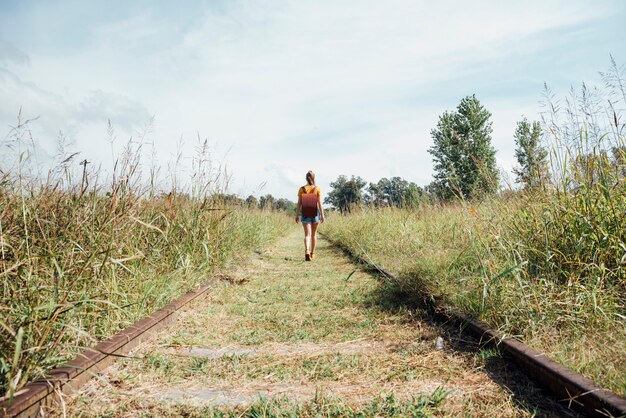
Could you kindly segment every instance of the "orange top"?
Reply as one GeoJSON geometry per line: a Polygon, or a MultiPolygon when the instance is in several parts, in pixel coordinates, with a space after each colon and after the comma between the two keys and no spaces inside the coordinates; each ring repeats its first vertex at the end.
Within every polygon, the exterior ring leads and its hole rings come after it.
{"type": "Polygon", "coordinates": [[[321,196],[321,191],[319,187],[320,186],[311,185],[307,185],[298,189],[298,198],[300,198],[303,193],[303,188],[304,188],[307,194],[311,193],[314,187],[316,189],[315,192],[318,196],[321,196]]]}

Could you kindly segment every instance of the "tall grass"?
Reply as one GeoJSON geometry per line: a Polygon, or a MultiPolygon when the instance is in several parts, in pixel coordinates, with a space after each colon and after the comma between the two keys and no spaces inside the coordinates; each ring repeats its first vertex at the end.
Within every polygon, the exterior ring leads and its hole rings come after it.
{"type": "Polygon", "coordinates": [[[158,180],[156,171],[152,166],[147,179],[141,178],[141,148],[130,141],[116,161],[115,170],[106,178],[100,170],[91,170],[86,161],[80,165],[70,156],[62,155],[59,164],[44,177],[34,174],[37,170],[29,162],[33,153],[28,139],[28,125],[20,120],[5,150],[14,151],[15,159],[4,162],[0,176],[0,274],[2,286],[0,314],[0,388],[9,398],[25,384],[71,356],[82,347],[89,346],[162,306],[172,299],[207,279],[208,274],[247,255],[251,250],[263,246],[285,231],[288,223],[284,215],[229,206],[215,198],[224,187],[225,177],[223,171],[212,168],[206,143],[201,144],[194,159],[194,171],[186,190],[181,180],[172,181],[172,192],[164,194],[154,187],[158,180]]]}
{"type": "Polygon", "coordinates": [[[464,311],[486,321],[506,335],[514,335],[609,388],[626,395],[626,363],[622,360],[626,347],[626,128],[619,110],[626,106],[624,90],[615,88],[623,78],[613,62],[613,71],[604,74],[609,93],[584,87],[580,93],[573,91],[563,107],[550,98],[544,118],[544,125],[552,156],[553,183],[542,190],[508,191],[481,201],[458,201],[447,204],[424,205],[417,210],[366,210],[348,217],[334,217],[325,228],[332,238],[400,274],[399,287],[421,299],[425,290],[464,311]]]}

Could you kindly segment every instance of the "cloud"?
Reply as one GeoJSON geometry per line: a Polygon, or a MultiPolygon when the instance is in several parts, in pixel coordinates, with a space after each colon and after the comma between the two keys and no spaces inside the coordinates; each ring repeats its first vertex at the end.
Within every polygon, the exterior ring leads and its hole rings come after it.
{"type": "Polygon", "coordinates": [[[4,128],[3,138],[17,122],[17,116],[21,111],[23,119],[36,119],[29,126],[36,144],[39,157],[44,161],[51,161],[59,135],[66,136],[71,142],[75,142],[79,150],[89,152],[96,151],[100,152],[106,143],[102,141],[93,141],[94,137],[105,138],[108,119],[112,122],[119,133],[128,136],[136,135],[151,119],[151,114],[141,104],[122,95],[108,93],[98,90],[90,92],[78,102],[69,102],[62,96],[42,88],[34,83],[25,81],[10,71],[0,68],[0,96],[4,98],[0,103],[0,126],[4,128]]]}
{"type": "Polygon", "coordinates": [[[139,102],[119,94],[104,92],[100,90],[96,90],[89,93],[76,107],[78,118],[85,122],[105,122],[109,120],[117,127],[121,128],[127,132],[137,131],[150,121],[151,115],[147,109],[139,102]]]}
{"type": "MultiPolygon", "coordinates": [[[[370,180],[398,175],[422,184],[428,182],[432,168],[429,153],[430,131],[443,111],[452,110],[463,96],[475,93],[494,115],[494,145],[504,166],[512,162],[512,131],[522,113],[532,117],[542,81],[547,77],[579,77],[574,67],[559,66],[557,61],[567,54],[574,54],[593,34],[590,28],[623,6],[618,2],[595,3],[587,0],[507,2],[488,0],[476,2],[399,0],[383,3],[371,0],[338,2],[260,1],[243,0],[234,2],[189,2],[186,7],[144,1],[129,5],[115,1],[82,19],[87,7],[78,2],[62,8],[45,2],[35,3],[29,13],[0,17],[8,32],[19,27],[24,39],[9,39],[19,51],[29,51],[30,65],[16,78],[14,73],[0,73],[0,94],[8,99],[0,105],[0,123],[14,115],[19,104],[39,115],[47,133],[71,127],[76,137],[89,138],[80,144],[97,157],[101,149],[108,117],[125,133],[132,134],[155,113],[154,139],[161,161],[176,152],[177,140],[185,137],[189,153],[198,132],[217,144],[216,156],[229,149],[228,160],[234,175],[233,189],[245,193],[253,192],[267,179],[266,191],[280,197],[291,197],[307,169],[314,169],[325,186],[339,174],[358,174],[370,180]]],[[[26,66],[16,53],[4,53],[0,43],[0,68],[6,54],[13,64],[26,66]]]]}
{"type": "Polygon", "coordinates": [[[15,64],[21,66],[25,66],[30,64],[30,57],[24,52],[15,46],[15,45],[0,37],[0,66],[5,66],[11,64],[15,64]]]}

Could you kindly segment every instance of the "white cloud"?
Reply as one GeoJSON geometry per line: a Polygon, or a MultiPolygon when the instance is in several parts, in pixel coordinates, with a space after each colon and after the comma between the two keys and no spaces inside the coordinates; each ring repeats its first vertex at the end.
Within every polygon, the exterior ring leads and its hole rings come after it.
{"type": "MultiPolygon", "coordinates": [[[[66,123],[75,127],[76,136],[103,137],[108,116],[129,134],[155,113],[154,137],[162,162],[175,152],[177,139],[184,136],[189,151],[198,132],[217,144],[217,156],[229,149],[228,160],[234,175],[233,190],[246,194],[257,190],[262,180],[268,180],[263,192],[292,198],[294,184],[299,184],[307,169],[314,169],[326,185],[339,174],[358,174],[372,181],[397,174],[424,184],[430,177],[430,131],[442,111],[454,109],[460,98],[492,83],[541,83],[525,73],[532,70],[533,58],[546,49],[562,47],[574,35],[566,30],[606,16],[616,4],[565,0],[514,2],[491,0],[478,2],[456,1],[439,2],[398,0],[384,3],[375,1],[344,2],[252,1],[226,2],[215,8],[192,6],[173,15],[150,5],[117,18],[89,23],[83,47],[20,48],[29,52],[31,65],[19,76],[38,85],[24,83],[11,87],[0,79],[0,92],[10,99],[0,107],[0,121],[17,110],[8,108],[20,102],[42,116],[42,121],[65,130],[66,123]]],[[[525,112],[532,112],[539,91],[515,92],[506,100],[494,91],[478,96],[494,114],[494,141],[503,165],[512,163],[511,137],[515,121],[525,112]]],[[[102,146],[93,140],[82,143],[96,153],[102,146]]]]}
{"type": "MultiPolygon", "coordinates": [[[[52,161],[60,134],[66,137],[75,145],[75,148],[98,159],[102,159],[102,152],[109,145],[104,141],[108,119],[112,122],[121,136],[135,136],[150,119],[151,115],[141,104],[121,95],[107,93],[99,90],[89,92],[78,102],[68,102],[63,96],[46,90],[31,82],[26,82],[10,71],[0,68],[0,97],[5,98],[0,103],[0,123],[3,138],[11,132],[11,127],[16,126],[19,112],[24,119],[36,119],[28,125],[36,142],[38,157],[41,163],[52,161]]],[[[110,160],[104,162],[110,165],[110,160]]],[[[110,154],[107,149],[106,156],[110,154]]]]}
{"type": "Polygon", "coordinates": [[[0,38],[0,65],[6,65],[15,64],[19,66],[28,65],[30,64],[30,57],[23,51],[18,48],[13,44],[4,39],[0,38]]]}

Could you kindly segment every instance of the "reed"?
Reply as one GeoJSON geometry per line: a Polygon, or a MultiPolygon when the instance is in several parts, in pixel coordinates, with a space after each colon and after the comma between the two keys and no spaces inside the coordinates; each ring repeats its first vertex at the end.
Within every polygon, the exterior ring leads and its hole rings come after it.
{"type": "Polygon", "coordinates": [[[142,146],[130,141],[116,160],[115,170],[108,176],[84,161],[80,166],[73,156],[61,153],[58,165],[44,176],[38,173],[29,144],[28,121],[19,120],[5,148],[16,157],[3,163],[0,175],[0,274],[2,286],[0,316],[0,391],[10,398],[24,385],[75,354],[81,348],[92,345],[166,304],[175,297],[206,280],[211,273],[246,256],[253,250],[266,245],[286,230],[288,223],[284,214],[250,209],[226,203],[214,196],[221,196],[227,180],[223,172],[212,164],[206,143],[198,149],[188,187],[171,171],[170,193],[158,191],[158,170],[152,166],[142,179],[142,146]]]}
{"type": "Polygon", "coordinates": [[[626,365],[623,361],[626,343],[626,126],[620,113],[626,104],[622,71],[612,62],[612,70],[603,74],[606,89],[592,89],[584,85],[579,92],[573,90],[562,106],[548,92],[543,126],[551,153],[552,182],[534,190],[508,190],[480,201],[458,201],[436,204],[424,204],[416,210],[384,209],[374,210],[368,209],[346,216],[334,216],[325,229],[333,239],[401,275],[396,286],[420,300],[425,293],[441,298],[465,312],[485,321],[505,335],[513,335],[614,391],[626,396],[626,365]]]}

